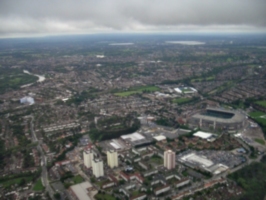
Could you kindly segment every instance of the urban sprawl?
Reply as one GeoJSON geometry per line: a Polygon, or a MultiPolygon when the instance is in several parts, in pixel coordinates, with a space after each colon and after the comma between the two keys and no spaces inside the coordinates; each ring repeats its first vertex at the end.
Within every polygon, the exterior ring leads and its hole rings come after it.
{"type": "Polygon", "coordinates": [[[127,36],[104,38],[84,38],[71,41],[66,40],[52,41],[0,41],[0,199],[24,200],[28,199],[95,200],[190,199],[196,200],[207,199],[248,199],[256,194],[259,200],[265,198],[266,160],[265,152],[266,118],[266,40],[257,36],[251,37],[197,37],[190,41],[180,36],[145,36],[127,36]]]}

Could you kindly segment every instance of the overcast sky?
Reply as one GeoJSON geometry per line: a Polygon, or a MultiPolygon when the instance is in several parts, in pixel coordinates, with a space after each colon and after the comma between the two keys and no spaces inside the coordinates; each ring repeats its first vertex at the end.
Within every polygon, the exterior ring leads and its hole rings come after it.
{"type": "Polygon", "coordinates": [[[0,0],[0,37],[6,37],[37,36],[61,34],[79,34],[129,32],[182,32],[266,32],[266,0],[0,0]]]}

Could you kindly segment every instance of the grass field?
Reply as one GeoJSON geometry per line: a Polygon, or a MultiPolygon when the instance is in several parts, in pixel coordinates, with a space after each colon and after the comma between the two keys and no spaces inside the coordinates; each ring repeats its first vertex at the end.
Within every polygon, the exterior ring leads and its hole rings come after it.
{"type": "Polygon", "coordinates": [[[19,177],[21,178],[17,178],[4,181],[0,181],[0,185],[1,185],[5,188],[7,188],[13,185],[17,184],[19,185],[23,180],[24,179],[26,183],[30,182],[32,178],[33,177],[19,177]]]}
{"type": "Polygon", "coordinates": [[[41,179],[39,179],[35,184],[33,188],[34,191],[42,191],[46,188],[42,185],[41,179]]]}
{"type": "Polygon", "coordinates": [[[115,95],[123,97],[129,96],[137,93],[141,93],[146,91],[149,92],[154,92],[159,90],[159,88],[155,86],[143,86],[141,87],[131,88],[127,91],[115,93],[115,95]]]}
{"type": "Polygon", "coordinates": [[[266,101],[256,101],[255,103],[261,106],[266,108],[266,101]]]}
{"type": "Polygon", "coordinates": [[[150,160],[150,162],[157,164],[163,164],[163,159],[162,158],[152,157],[150,160]]]}
{"type": "Polygon", "coordinates": [[[137,190],[133,191],[132,191],[131,195],[132,193],[132,196],[137,196],[141,193],[137,190]]]}
{"type": "Polygon", "coordinates": [[[266,113],[258,111],[254,111],[254,112],[249,113],[249,116],[253,118],[255,120],[261,123],[266,126],[266,113]]]}
{"type": "Polygon", "coordinates": [[[188,98],[180,98],[172,100],[173,103],[182,104],[190,101],[192,99],[188,98]]]}
{"type": "Polygon", "coordinates": [[[97,194],[96,196],[95,194],[95,199],[98,200],[116,200],[116,198],[108,194],[97,194]]]}
{"type": "Polygon", "coordinates": [[[27,84],[32,83],[38,80],[38,78],[32,75],[26,74],[21,70],[15,69],[0,69],[0,93],[4,93],[6,90],[11,89],[17,89],[21,86],[27,84]]]}
{"type": "Polygon", "coordinates": [[[98,182],[94,183],[100,187],[102,187],[102,185],[107,181],[104,180],[102,181],[96,181],[98,182]]]}
{"type": "Polygon", "coordinates": [[[204,78],[200,78],[192,79],[191,82],[196,82],[209,81],[213,81],[215,78],[215,76],[211,76],[204,78]]]}
{"type": "Polygon", "coordinates": [[[84,180],[80,175],[78,175],[72,178],[72,179],[76,185],[77,184],[82,183],[84,180]]]}
{"type": "Polygon", "coordinates": [[[264,140],[259,138],[255,138],[255,141],[260,144],[265,145],[265,141],[264,140]]]}

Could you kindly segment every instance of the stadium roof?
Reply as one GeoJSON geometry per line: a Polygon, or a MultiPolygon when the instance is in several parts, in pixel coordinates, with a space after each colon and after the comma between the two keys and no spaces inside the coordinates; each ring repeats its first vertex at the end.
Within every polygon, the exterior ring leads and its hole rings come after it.
{"type": "Polygon", "coordinates": [[[243,121],[244,119],[245,121],[245,115],[242,113],[236,111],[230,110],[221,109],[217,108],[207,108],[207,110],[211,110],[213,111],[229,113],[234,114],[234,116],[233,117],[228,119],[229,118],[222,118],[211,116],[204,115],[200,113],[195,114],[191,117],[194,118],[210,121],[214,121],[222,123],[238,123],[243,121]]]}

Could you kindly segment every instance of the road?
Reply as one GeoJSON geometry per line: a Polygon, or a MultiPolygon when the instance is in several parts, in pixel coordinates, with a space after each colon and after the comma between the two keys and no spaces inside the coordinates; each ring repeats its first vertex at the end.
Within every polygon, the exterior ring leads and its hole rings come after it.
{"type": "Polygon", "coordinates": [[[31,116],[30,128],[31,130],[32,142],[37,142],[37,148],[41,156],[42,169],[42,173],[41,177],[42,183],[45,187],[47,193],[48,191],[50,198],[54,200],[54,192],[50,185],[48,178],[47,165],[47,160],[42,148],[41,147],[41,142],[37,139],[36,134],[34,128],[34,118],[35,117],[31,116]]]}

